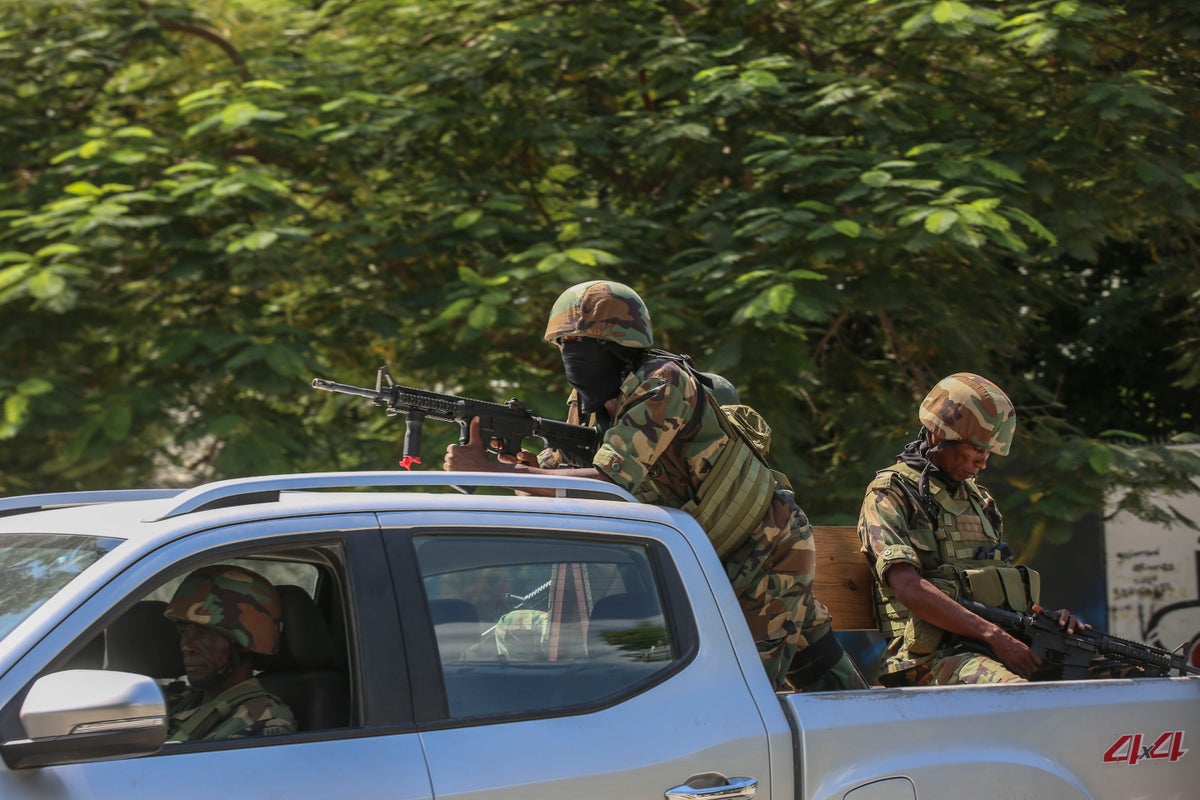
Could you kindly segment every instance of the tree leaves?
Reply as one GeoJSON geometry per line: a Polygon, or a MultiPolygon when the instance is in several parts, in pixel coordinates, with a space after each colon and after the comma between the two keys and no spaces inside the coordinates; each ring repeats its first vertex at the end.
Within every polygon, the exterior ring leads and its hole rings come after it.
{"type": "MultiPolygon", "coordinates": [[[[1152,486],[1178,486],[1195,465],[1150,443],[1196,426],[1180,388],[1200,386],[1196,205],[1196,13],[1068,0],[782,4],[540,3],[432,0],[414,7],[372,0],[347,4],[158,2],[152,8],[109,2],[0,7],[0,113],[0,270],[3,491],[152,483],[182,464],[185,478],[392,464],[399,428],[371,408],[308,391],[313,373],[361,384],[385,360],[402,383],[453,388],[489,400],[516,395],[556,417],[566,390],[555,350],[540,340],[548,306],[567,285],[606,276],[634,284],[653,310],[657,343],[724,372],[776,428],[776,456],[812,516],[832,523],[852,520],[866,481],[914,432],[916,402],[939,376],[966,368],[994,377],[1017,401],[1022,424],[1013,457],[989,470],[989,484],[1012,501],[1011,530],[1065,531],[1064,522],[1115,498],[1147,515],[1171,515],[1147,501],[1152,486]],[[1148,439],[1115,444],[1100,433],[1120,427],[1148,439]]],[[[428,425],[427,449],[457,436],[428,425]]]]}

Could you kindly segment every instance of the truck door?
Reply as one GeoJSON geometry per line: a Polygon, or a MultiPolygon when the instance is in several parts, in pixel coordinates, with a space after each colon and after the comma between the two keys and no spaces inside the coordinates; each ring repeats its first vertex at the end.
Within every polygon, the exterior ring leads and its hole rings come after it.
{"type": "Polygon", "coordinates": [[[260,681],[289,704],[298,722],[296,734],[215,741],[170,742],[152,756],[14,769],[0,762],[0,798],[7,800],[211,800],[215,798],[272,798],[386,797],[390,800],[428,800],[432,797],[418,735],[407,710],[409,695],[389,576],[374,514],[356,514],[333,518],[264,520],[197,533],[155,551],[119,574],[66,619],[0,681],[0,730],[5,741],[25,738],[18,717],[24,686],[38,674],[83,668],[140,673],[170,684],[183,670],[176,628],[163,617],[162,608],[187,571],[209,563],[235,563],[266,575],[284,599],[284,640],[277,655],[261,664],[260,681]]]}
{"type": "Polygon", "coordinates": [[[524,515],[518,530],[510,515],[472,516],[472,525],[462,525],[462,515],[395,514],[381,520],[394,577],[414,688],[414,710],[431,775],[434,796],[448,800],[527,798],[658,796],[701,772],[753,778],[762,796],[771,796],[766,732],[733,652],[705,576],[692,555],[683,535],[669,526],[621,520],[524,515]]]}

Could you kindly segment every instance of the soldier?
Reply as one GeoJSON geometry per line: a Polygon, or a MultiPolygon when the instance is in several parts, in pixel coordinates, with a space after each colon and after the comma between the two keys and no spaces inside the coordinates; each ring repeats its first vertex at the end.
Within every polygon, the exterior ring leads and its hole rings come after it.
{"type": "MultiPolygon", "coordinates": [[[[1029,612],[1039,599],[1040,582],[1036,572],[1023,566],[1013,566],[1009,546],[1003,542],[1002,518],[991,495],[975,481],[991,455],[1008,455],[1016,424],[1015,409],[1007,396],[993,382],[972,373],[954,373],[938,383],[920,404],[919,417],[922,427],[917,439],[906,446],[893,465],[879,471],[867,489],[857,527],[863,550],[874,569],[876,616],[888,646],[880,682],[889,686],[1023,682],[1042,664],[1024,643],[959,605],[955,598],[962,597],[1019,612],[1029,612]]],[[[1073,634],[1075,628],[1089,628],[1068,611],[1059,610],[1059,623],[1073,634]]]]}
{"type": "Polygon", "coordinates": [[[291,733],[296,729],[292,710],[275,696],[268,693],[253,674],[254,654],[271,655],[278,649],[282,626],[280,597],[269,581],[253,571],[230,565],[212,565],[195,570],[183,580],[164,614],[177,625],[189,687],[169,701],[169,741],[240,738],[291,733]]]}
{"type": "Polygon", "coordinates": [[[559,347],[568,383],[573,387],[569,421],[591,420],[607,428],[591,466],[568,467],[546,452],[535,467],[529,458],[490,461],[479,438],[477,422],[472,425],[469,444],[448,446],[444,464],[446,470],[548,472],[612,481],[646,502],[687,510],[701,522],[722,559],[770,680],[778,691],[865,688],[865,683],[835,637],[827,610],[811,593],[815,559],[811,525],[794,498],[743,437],[733,432],[717,405],[736,395],[713,399],[711,378],[696,371],[687,358],[654,349],[650,314],[640,297],[629,287],[613,281],[591,281],[565,290],[554,306],[543,338],[559,347]]]}

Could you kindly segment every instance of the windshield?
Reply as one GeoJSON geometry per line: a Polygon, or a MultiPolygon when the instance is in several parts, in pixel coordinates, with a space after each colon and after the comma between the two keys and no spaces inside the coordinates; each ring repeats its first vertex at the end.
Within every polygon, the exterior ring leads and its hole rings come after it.
{"type": "Polygon", "coordinates": [[[0,534],[0,639],[2,639],[27,617],[75,577],[119,543],[120,539],[73,535],[24,534],[0,534]]]}

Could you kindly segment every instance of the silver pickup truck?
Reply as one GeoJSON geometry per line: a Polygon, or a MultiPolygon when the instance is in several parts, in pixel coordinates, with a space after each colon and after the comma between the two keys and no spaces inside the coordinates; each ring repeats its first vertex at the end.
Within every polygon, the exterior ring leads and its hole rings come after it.
{"type": "Polygon", "coordinates": [[[0,499],[0,797],[4,800],[211,800],[217,798],[393,798],[397,800],[683,798],[782,798],[872,800],[987,798],[1200,798],[1200,753],[1190,753],[1200,729],[1200,677],[778,695],[771,690],[723,570],[700,528],[684,513],[637,503],[626,492],[598,481],[468,474],[386,472],[291,475],[225,481],[189,489],[43,495],[0,499]],[[194,568],[213,563],[240,563],[270,578],[283,598],[284,632],[280,652],[260,665],[260,681],[293,709],[299,727],[294,734],[220,741],[166,742],[165,693],[183,674],[176,629],[161,614],[176,585],[194,568]],[[556,490],[553,499],[512,493],[532,485],[556,490]]]}

